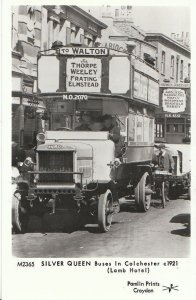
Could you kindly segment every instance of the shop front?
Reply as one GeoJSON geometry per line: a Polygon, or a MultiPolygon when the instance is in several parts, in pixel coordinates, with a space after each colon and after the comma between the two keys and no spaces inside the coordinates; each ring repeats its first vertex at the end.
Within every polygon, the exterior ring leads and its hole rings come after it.
{"type": "Polygon", "coordinates": [[[156,113],[155,126],[155,140],[158,142],[165,142],[171,144],[189,144],[191,139],[190,133],[191,133],[190,105],[190,83],[182,83],[173,85],[169,84],[161,85],[160,88],[160,104],[159,108],[156,113]]]}
{"type": "Polygon", "coordinates": [[[21,92],[13,92],[12,95],[12,141],[18,144],[20,148],[26,148],[30,144],[36,145],[36,133],[44,131],[47,124],[47,119],[46,115],[45,104],[40,100],[36,100],[33,95],[34,94],[29,94],[21,92]]]}

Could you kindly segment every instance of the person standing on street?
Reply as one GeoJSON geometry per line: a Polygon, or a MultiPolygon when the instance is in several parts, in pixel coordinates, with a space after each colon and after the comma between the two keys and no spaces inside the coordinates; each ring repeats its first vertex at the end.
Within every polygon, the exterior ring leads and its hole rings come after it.
{"type": "MultiPolygon", "coordinates": [[[[160,144],[158,147],[159,153],[157,157],[157,161],[158,165],[161,170],[166,171],[172,173],[173,173],[174,169],[174,160],[170,153],[167,150],[165,144],[160,144]]],[[[166,180],[165,183],[165,189],[166,187],[165,193],[166,201],[169,201],[169,196],[168,198],[169,190],[169,181],[166,180]]]]}
{"type": "Polygon", "coordinates": [[[167,171],[172,173],[174,170],[174,161],[171,155],[167,150],[165,144],[160,144],[158,147],[159,151],[158,158],[158,166],[159,166],[161,170],[167,171]]]}
{"type": "Polygon", "coordinates": [[[27,149],[25,151],[26,158],[29,157],[31,158],[34,163],[36,161],[36,157],[35,148],[33,144],[29,143],[27,149]]]}

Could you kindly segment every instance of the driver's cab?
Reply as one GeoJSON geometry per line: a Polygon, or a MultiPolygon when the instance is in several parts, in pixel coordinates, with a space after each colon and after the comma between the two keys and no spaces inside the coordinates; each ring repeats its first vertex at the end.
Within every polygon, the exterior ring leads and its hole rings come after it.
{"type": "Polygon", "coordinates": [[[128,107],[128,102],[123,99],[113,98],[102,98],[95,97],[91,97],[84,101],[53,101],[53,108],[50,112],[50,119],[49,130],[54,131],[72,131],[95,132],[95,136],[97,132],[108,132],[108,138],[114,142],[115,146],[115,156],[118,157],[122,156],[121,151],[127,136],[127,129],[128,107]]]}

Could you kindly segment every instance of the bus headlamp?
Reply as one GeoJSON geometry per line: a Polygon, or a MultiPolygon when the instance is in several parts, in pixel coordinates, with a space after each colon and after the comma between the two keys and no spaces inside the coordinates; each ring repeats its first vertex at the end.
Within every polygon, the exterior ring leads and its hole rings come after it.
{"type": "Polygon", "coordinates": [[[41,143],[44,143],[45,141],[45,134],[43,133],[38,133],[36,137],[36,140],[41,143]]]}
{"type": "Polygon", "coordinates": [[[119,159],[115,159],[114,162],[114,166],[117,168],[121,163],[119,159]]]}

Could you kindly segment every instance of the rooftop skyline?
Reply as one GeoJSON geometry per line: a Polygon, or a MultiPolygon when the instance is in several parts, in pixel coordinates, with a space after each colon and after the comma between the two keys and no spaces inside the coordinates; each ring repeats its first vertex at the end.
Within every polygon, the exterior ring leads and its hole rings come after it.
{"type": "Polygon", "coordinates": [[[163,33],[169,36],[173,33],[181,34],[183,32],[190,32],[190,9],[187,7],[154,7],[156,6],[148,7],[138,7],[134,6],[133,9],[133,19],[134,23],[146,31],[163,33]]]}
{"type": "MultiPolygon", "coordinates": [[[[132,6],[132,19],[135,26],[139,26],[142,29],[147,32],[156,32],[162,33],[170,37],[172,32],[180,35],[183,33],[190,32],[190,11],[189,7],[171,6],[132,6]]],[[[100,20],[101,14],[101,6],[82,6],[81,8],[87,11],[94,16],[100,20]]],[[[104,23],[104,18],[102,20],[104,23]]]]}

